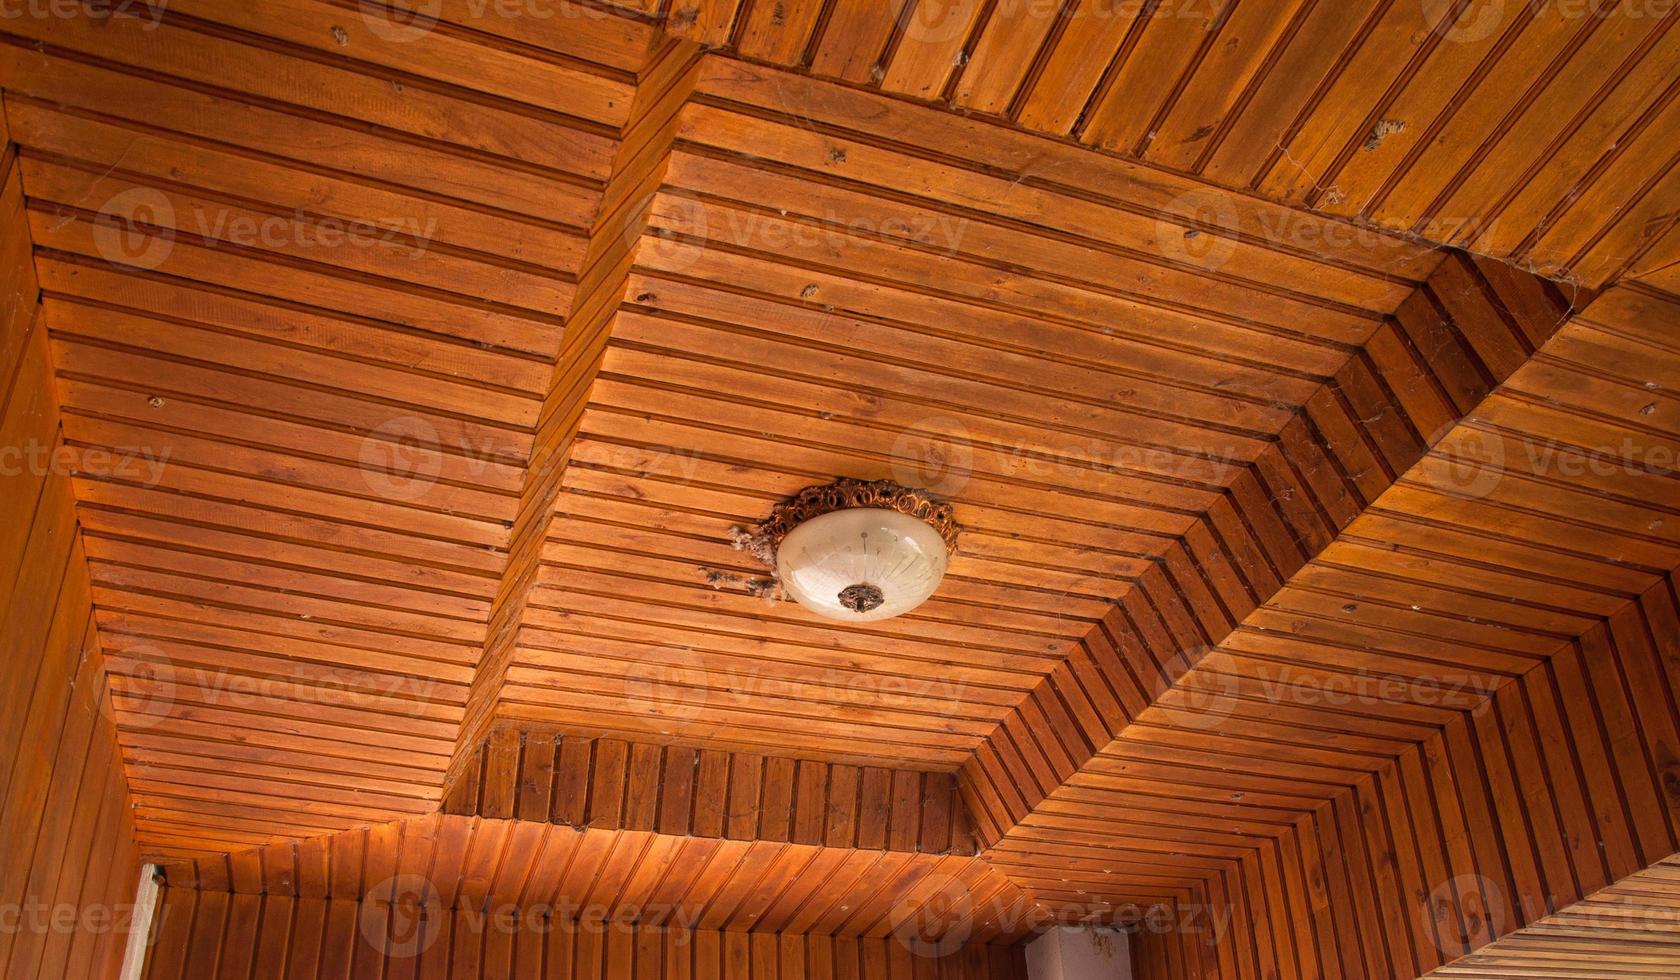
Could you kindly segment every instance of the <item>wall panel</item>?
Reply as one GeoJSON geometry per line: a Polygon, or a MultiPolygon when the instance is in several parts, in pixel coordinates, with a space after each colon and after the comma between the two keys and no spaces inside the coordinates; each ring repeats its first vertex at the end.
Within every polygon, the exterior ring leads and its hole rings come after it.
{"type": "Polygon", "coordinates": [[[44,327],[36,315],[39,304],[14,150],[0,115],[0,172],[4,189],[0,202],[0,678],[0,891],[0,975],[10,979],[114,976],[121,957],[138,868],[128,799],[109,711],[103,664],[95,638],[87,567],[77,532],[68,472],[56,465],[60,426],[44,327]]]}

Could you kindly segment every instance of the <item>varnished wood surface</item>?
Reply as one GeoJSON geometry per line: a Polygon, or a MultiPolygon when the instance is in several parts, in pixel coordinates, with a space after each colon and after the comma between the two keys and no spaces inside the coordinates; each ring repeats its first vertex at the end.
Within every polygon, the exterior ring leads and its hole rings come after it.
{"type": "MultiPolygon", "coordinates": [[[[1150,734],[1159,723],[1188,719],[1191,729],[1241,724],[1244,736],[1292,729],[1286,706],[1265,703],[1270,688],[1288,692],[1295,679],[1273,651],[1276,630],[1308,634],[1325,651],[1301,666],[1312,677],[1360,683],[1339,668],[1329,648],[1352,627],[1362,639],[1384,626],[1382,605],[1335,607],[1314,585],[1350,541],[1367,541],[1376,515],[1429,450],[1438,450],[1456,420],[1479,409],[1489,391],[1543,344],[1570,315],[1570,299],[1538,279],[1496,264],[1451,255],[1366,349],[1308,401],[1281,439],[1085,639],[1076,653],[1000,725],[964,768],[965,785],[986,840],[995,841],[1087,767],[1103,772],[1105,754],[1135,752],[1139,771],[1171,779],[1173,764],[1206,765],[1204,757],[1176,753],[1150,734]],[[1271,644],[1217,682],[1242,691],[1241,717],[1196,722],[1208,691],[1196,669],[1247,653],[1256,644],[1271,644]],[[1127,745],[1141,735],[1151,744],[1127,745]]],[[[1344,587],[1349,599],[1380,582],[1383,541],[1359,547],[1349,565],[1378,567],[1370,577],[1344,587]]],[[[1406,540],[1390,519],[1379,537],[1395,543],[1406,540]]],[[[1345,665],[1349,670],[1381,666],[1369,661],[1345,665]]],[[[1050,832],[1016,828],[1026,838],[1050,832]]],[[[1407,629],[1388,644],[1404,646],[1407,629]]],[[[1405,730],[1387,735],[1404,741],[1405,730]]]]}
{"type": "Polygon", "coordinates": [[[564,472],[571,461],[581,419],[602,368],[607,342],[625,298],[630,257],[647,225],[654,189],[664,181],[675,114],[692,92],[699,59],[695,44],[664,41],[649,57],[640,77],[601,198],[579,276],[579,289],[568,312],[566,328],[544,398],[528,460],[508,556],[483,653],[476,668],[451,768],[452,774],[465,764],[465,753],[480,742],[492,723],[529,603],[564,472]]]}
{"type": "MultiPolygon", "coordinates": [[[[188,891],[199,906],[309,903],[410,902],[432,915],[526,917],[585,923],[583,935],[603,921],[650,929],[803,937],[800,942],[882,943],[933,954],[943,970],[962,967],[965,942],[1007,947],[1038,929],[1048,916],[1020,888],[977,859],[952,777],[850,767],[499,730],[465,770],[445,803],[445,812],[299,842],[169,864],[162,870],[172,892],[188,891]]],[[[166,926],[154,970],[173,963],[166,926]]],[[[496,933],[468,932],[477,944],[509,941],[496,933]]],[[[328,964],[339,969],[355,958],[340,950],[328,964]]],[[[245,941],[226,933],[220,941],[235,948],[245,941]]]]}
{"type": "Polygon", "coordinates": [[[304,841],[167,865],[164,871],[171,886],[211,892],[356,900],[391,890],[393,880],[440,908],[529,908],[562,909],[656,926],[859,937],[901,936],[908,940],[1016,942],[1048,920],[1025,892],[974,856],[925,854],[884,842],[832,847],[789,842],[771,833],[735,833],[724,837],[516,820],[436,814],[304,841]]]}
{"type": "Polygon", "coordinates": [[[892,850],[916,854],[973,856],[979,849],[953,774],[839,765],[793,758],[559,735],[539,731],[499,729],[474,756],[444,799],[444,813],[593,828],[649,831],[678,836],[783,842],[843,849],[892,850]]]}
{"type": "Polygon", "coordinates": [[[183,4],[156,28],[137,16],[7,19],[0,73],[21,155],[28,210],[78,507],[142,844],[154,855],[233,850],[436,809],[503,574],[533,440],[599,199],[648,35],[603,21],[549,41],[570,53],[538,56],[515,38],[440,33],[416,42],[391,42],[333,4],[183,4]],[[111,449],[134,465],[98,464],[111,449]],[[564,111],[547,104],[558,90],[569,93],[564,111]]]}
{"type": "Polygon", "coordinates": [[[384,902],[197,891],[170,887],[162,893],[157,944],[145,980],[211,980],[215,978],[435,977],[450,980],[754,980],[1025,980],[1025,966],[1018,949],[975,944],[954,948],[941,957],[919,955],[909,946],[890,939],[715,932],[486,917],[464,910],[425,913],[384,902]]]}
{"type": "MultiPolygon", "coordinates": [[[[1407,977],[1438,968],[1674,853],[1672,631],[1675,273],[1673,12],[1626,0],[1591,6],[1477,3],[1093,4],[680,0],[513,11],[450,0],[407,27],[349,0],[181,0],[162,9],[0,20],[6,127],[8,324],[9,404],[63,406],[37,435],[68,450],[62,477],[5,484],[8,548],[35,555],[46,500],[66,574],[12,576],[13,604],[74,596],[82,564],[93,628],[70,706],[108,686],[139,849],[192,863],[200,895],[357,897],[413,827],[455,895],[571,895],[567,868],[679,891],[681,866],[716,929],[877,936],[892,932],[893,889],[948,873],[1010,906],[1104,916],[1131,902],[1231,912],[1228,932],[1149,934],[1137,944],[1143,976],[1407,977]],[[763,572],[730,541],[789,492],[841,476],[922,483],[955,500],[965,541],[936,600],[904,619],[846,631],[755,595],[763,572]],[[727,759],[723,831],[680,780],[727,759]],[[972,810],[979,860],[952,819],[972,810]],[[838,911],[824,888],[875,903],[838,911]],[[558,792],[580,777],[607,797],[558,792]],[[1475,900],[1518,911],[1478,920],[1475,900]],[[526,863],[531,839],[560,864],[526,863]]],[[[67,851],[116,805],[109,786],[99,810],[63,809],[67,851]]],[[[204,919],[201,954],[232,937],[204,919]]]]}
{"type": "Polygon", "coordinates": [[[935,0],[626,0],[619,6],[654,15],[669,31],[763,61],[1008,122],[1236,188],[1500,257],[1593,284],[1670,265],[1677,257],[1675,148],[1665,135],[1679,112],[1673,6],[1632,0],[1563,3],[1189,0],[998,2],[935,0]]]}
{"type": "Polygon", "coordinates": [[[1234,194],[1218,197],[1228,228],[1198,216],[1194,183],[980,122],[964,121],[877,95],[712,58],[701,63],[693,100],[678,113],[667,176],[630,267],[627,290],[566,474],[498,714],[507,721],[771,751],[779,746],[852,762],[955,768],[1244,473],[1291,438],[1297,412],[1371,343],[1381,343],[1396,385],[1414,384],[1412,356],[1385,321],[1441,262],[1441,254],[1234,194]],[[809,484],[886,475],[931,487],[954,502],[965,540],[938,595],[907,618],[843,631],[787,603],[766,604],[745,585],[766,572],[732,546],[732,529],[759,521],[777,501],[809,484]]]}
{"type": "Polygon", "coordinates": [[[308,840],[168,864],[163,873],[172,888],[355,901],[388,893],[396,880],[424,894],[424,903],[441,909],[564,908],[570,917],[605,914],[648,926],[860,937],[903,936],[908,941],[1013,943],[1040,927],[1047,915],[1023,890],[981,861],[952,775],[853,767],[771,757],[499,729],[465,767],[444,803],[444,812],[308,840]]]}
{"type": "Polygon", "coordinates": [[[1670,857],[1630,876],[1428,975],[1432,977],[1454,977],[1487,980],[1517,976],[1572,977],[1584,980],[1618,977],[1671,976],[1680,970],[1680,951],[1674,940],[1680,908],[1675,895],[1680,886],[1680,861],[1670,857]]]}
{"type": "MultiPolygon", "coordinates": [[[[1490,949],[1495,963],[1502,938],[1606,889],[1635,888],[1640,869],[1665,859],[1680,825],[1672,784],[1676,758],[1669,653],[1676,607],[1672,582],[1664,582],[1548,663],[1498,688],[1486,704],[1446,722],[1439,733],[1325,801],[1208,881],[1208,891],[1249,910],[1247,922],[1215,945],[1205,936],[1184,936],[1180,955],[1203,963],[1201,972],[1163,972],[1156,975],[1261,976],[1272,961],[1320,976],[1412,976],[1446,965],[1477,963],[1476,952],[1490,949]],[[1582,716],[1600,720],[1603,727],[1578,725],[1582,716]]],[[[1615,943],[1597,948],[1587,941],[1555,964],[1559,976],[1589,976],[1615,962],[1615,943]]],[[[1675,924],[1658,921],[1650,931],[1671,936],[1675,924]]],[[[1153,958],[1168,954],[1157,942],[1144,951],[1153,958]]]]}
{"type": "Polygon", "coordinates": [[[0,907],[0,974],[9,978],[112,976],[122,956],[139,869],[130,801],[114,731],[107,682],[94,621],[86,561],[77,537],[70,475],[52,453],[61,423],[22,208],[17,159],[0,111],[0,335],[0,445],[5,447],[0,483],[0,601],[0,907]]]}
{"type": "Polygon", "coordinates": [[[1072,849],[1003,844],[1065,877],[1068,859],[1087,861],[1077,880],[1098,891],[1101,866],[1126,844],[1098,828],[1137,804],[1113,791],[1148,786],[1148,768],[1164,749],[1197,767],[1187,792],[1148,788],[1151,809],[1198,813],[1208,822],[1199,834],[1157,831],[1158,847],[1186,856],[1156,859],[1191,890],[1238,904],[1252,928],[1217,947],[1186,942],[1205,970],[1158,975],[1262,976],[1276,962],[1319,976],[1417,976],[1671,855],[1680,825],[1680,727],[1672,662],[1677,608],[1671,571],[1680,560],[1667,534],[1675,477],[1665,459],[1680,445],[1658,374],[1674,355],[1671,327],[1680,321],[1677,299],[1634,288],[1609,291],[1559,333],[1278,595],[1218,647],[1090,768],[1063,788],[1046,821],[1072,829],[1091,821],[1088,837],[1072,849]],[[1369,695],[1344,703],[1323,697],[1333,672],[1364,679],[1369,695]],[[1357,558],[1375,547],[1387,552],[1380,567],[1357,558]],[[1214,843],[1225,849],[1222,862],[1205,860],[1214,843]],[[1407,533],[1362,534],[1388,524],[1407,533]]]}
{"type": "Polygon", "coordinates": [[[163,460],[159,473],[79,467],[74,483],[124,730],[142,837],[159,855],[237,849],[435,809],[448,769],[496,720],[952,771],[1283,428],[1297,408],[1369,341],[1441,259],[1427,248],[1232,193],[1204,201],[1196,181],[856,90],[685,54],[632,23],[596,15],[567,22],[566,36],[517,18],[395,42],[333,4],[247,5],[206,0],[143,19],[12,24],[0,81],[10,91],[70,446],[78,454],[138,447],[163,460]],[[922,481],[921,461],[963,456],[957,499],[970,535],[943,595],[915,618],[844,636],[786,604],[772,610],[729,585],[756,572],[727,542],[787,492],[840,475],[922,481]],[[371,247],[324,244],[301,233],[357,219],[379,230],[371,247]],[[115,268],[99,248],[114,235],[137,253],[115,268]],[[98,215],[109,200],[148,202],[144,215],[98,215]],[[276,240],[238,234],[256,219],[282,221],[276,240]],[[550,89],[578,93],[562,112],[544,102],[550,89]]]}

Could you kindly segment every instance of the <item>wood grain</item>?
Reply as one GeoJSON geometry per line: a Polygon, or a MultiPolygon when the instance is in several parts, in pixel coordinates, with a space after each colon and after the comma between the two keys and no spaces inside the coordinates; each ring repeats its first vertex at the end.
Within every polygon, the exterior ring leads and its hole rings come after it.
{"type": "Polygon", "coordinates": [[[924,853],[882,840],[833,847],[790,842],[767,828],[733,826],[725,838],[619,828],[613,819],[580,826],[554,822],[436,814],[295,843],[277,843],[252,851],[172,863],[163,869],[170,886],[207,892],[362,900],[403,888],[439,908],[548,910],[567,919],[613,919],[646,925],[776,934],[902,938],[907,942],[1013,944],[1043,926],[1049,917],[1024,891],[973,855],[924,853]]]}
{"type": "Polygon", "coordinates": [[[1680,968],[1680,955],[1672,941],[1675,925],[1676,858],[1668,858],[1502,938],[1480,950],[1432,972],[1429,976],[1486,979],[1528,973],[1545,976],[1590,958],[1593,971],[1653,976],[1667,975],[1680,968]]]}
{"type": "Polygon", "coordinates": [[[1382,360],[1354,394],[1363,412],[1393,383],[1432,429],[1446,418],[1390,317],[1442,261],[1441,253],[1240,195],[1213,191],[1158,170],[1119,163],[990,123],[961,119],[866,92],[711,57],[700,62],[693,100],[678,113],[670,167],[648,223],[661,237],[643,243],[568,467],[498,712],[505,723],[621,733],[629,738],[925,769],[954,769],[1028,696],[1245,470],[1305,433],[1292,418],[1368,344],[1382,360]],[[912,615],[863,630],[839,630],[788,603],[767,604],[749,593],[765,572],[732,546],[732,529],[756,522],[782,497],[837,476],[894,477],[952,498],[966,535],[941,593],[912,615]]]}
{"type": "Polygon", "coordinates": [[[502,728],[492,733],[444,798],[443,813],[561,824],[581,828],[639,830],[686,837],[776,841],[844,849],[879,849],[933,855],[978,853],[971,824],[952,774],[838,765],[791,758],[563,735],[538,730],[502,728]]]}
{"type": "Polygon", "coordinates": [[[94,620],[87,560],[76,525],[70,475],[53,449],[60,444],[61,419],[25,223],[16,150],[0,107],[0,377],[0,524],[0,689],[0,905],[7,921],[0,931],[0,974],[18,979],[114,975],[126,945],[139,869],[130,799],[116,740],[108,681],[94,620]]]}
{"type": "MultiPolygon", "coordinates": [[[[1410,977],[1440,968],[1672,855],[1680,812],[1672,789],[1680,735],[1672,663],[1675,550],[1663,537],[1672,484],[1673,428],[1647,381],[1671,353],[1667,326],[1680,321],[1677,299],[1625,286],[1606,293],[1564,327],[1265,606],[1258,610],[1028,822],[1027,840],[994,849],[997,865],[1030,886],[1049,870],[1094,892],[1106,886],[1102,864],[1144,846],[1109,828],[1167,813],[1197,830],[1151,832],[1151,879],[1224,894],[1250,911],[1227,936],[1149,936],[1150,944],[1199,943],[1212,976],[1263,976],[1283,963],[1310,975],[1410,977]]],[[[1592,972],[1593,946],[1555,966],[1592,972]]]]}
{"type": "Polygon", "coordinates": [[[579,20],[560,36],[512,21],[473,33],[447,28],[397,38],[373,14],[328,3],[250,4],[205,0],[172,9],[154,23],[134,15],[8,18],[0,69],[28,207],[13,229],[32,242],[44,297],[41,320],[64,408],[63,437],[86,553],[141,845],[149,855],[225,852],[436,810],[511,555],[526,475],[593,225],[652,34],[612,18],[579,20]]]}
{"type": "Polygon", "coordinates": [[[1021,955],[1005,946],[966,945],[938,958],[914,954],[910,947],[890,939],[757,934],[594,923],[580,925],[560,919],[477,914],[465,909],[442,911],[381,902],[200,891],[171,887],[161,897],[158,944],[147,973],[148,980],[245,976],[254,962],[265,976],[277,976],[285,963],[298,975],[437,977],[457,980],[586,980],[764,978],[771,980],[816,980],[820,978],[1023,980],[1026,974],[1021,955]]]}
{"type": "Polygon", "coordinates": [[[579,424],[602,368],[606,347],[630,288],[627,278],[668,166],[675,114],[691,93],[699,52],[693,44],[674,41],[652,55],[639,82],[606,184],[580,272],[578,291],[567,314],[566,326],[539,415],[510,538],[509,554],[491,614],[483,655],[477,665],[451,763],[452,775],[467,763],[467,755],[489,729],[532,591],[561,481],[575,451],[579,424]]]}
{"type": "MultiPolygon", "coordinates": [[[[56,450],[51,467],[0,479],[0,586],[9,684],[0,688],[0,899],[119,900],[140,854],[172,861],[156,976],[1018,976],[1013,944],[1058,916],[1126,924],[1141,977],[1668,976],[1673,930],[1592,921],[1609,907],[1663,908],[1675,851],[1680,729],[1673,679],[1680,231],[1675,12],[1633,0],[1577,3],[656,0],[508,5],[182,0],[162,6],[0,20],[3,448],[56,450]],[[764,595],[767,572],[732,542],[788,494],[842,476],[916,483],[952,500],[965,533],[939,595],[905,618],[846,630],[764,595]],[[541,944],[471,924],[490,900],[523,909],[560,901],[639,913],[639,929],[541,944]],[[397,917],[380,884],[402,871],[429,881],[447,953],[392,963],[356,933],[397,917]],[[936,963],[899,941],[960,926],[977,942],[936,963]]],[[[116,945],[107,933],[0,936],[5,976],[97,975],[116,945]]]]}
{"type": "Polygon", "coordinates": [[[766,4],[710,4],[702,19],[688,2],[671,8],[663,29],[767,62],[997,120],[1283,202],[1299,204],[1600,286],[1645,263],[1675,229],[1676,152],[1662,134],[1679,108],[1673,10],[1666,5],[1604,0],[1574,4],[1324,2],[1214,3],[1186,0],[961,3],[782,0],[772,27],[758,13],[766,4]]]}
{"type": "MultiPolygon", "coordinates": [[[[984,839],[996,843],[1083,768],[1152,726],[1141,720],[1196,708],[1208,697],[1206,686],[1175,692],[1184,683],[1201,684],[1195,668],[1243,656],[1243,670],[1226,669],[1215,675],[1223,684],[1227,673],[1249,675],[1247,654],[1262,658],[1243,683],[1287,682],[1285,666],[1263,659],[1276,648],[1275,631],[1309,632],[1314,640],[1384,624],[1368,606],[1338,611],[1335,626],[1290,620],[1295,610],[1327,612],[1320,567],[1334,566],[1405,483],[1407,471],[1447,445],[1454,421],[1488,404],[1481,400],[1570,316],[1569,300],[1543,281],[1501,266],[1452,255],[1339,373],[1310,397],[1280,434],[1089,633],[1072,655],[1002,723],[964,767],[964,787],[984,839]]],[[[1278,711],[1256,706],[1244,722],[1265,723],[1278,711]]],[[[1323,670],[1330,657],[1311,656],[1301,668],[1323,670]]],[[[1356,594],[1376,577],[1345,587],[1356,594]]]]}

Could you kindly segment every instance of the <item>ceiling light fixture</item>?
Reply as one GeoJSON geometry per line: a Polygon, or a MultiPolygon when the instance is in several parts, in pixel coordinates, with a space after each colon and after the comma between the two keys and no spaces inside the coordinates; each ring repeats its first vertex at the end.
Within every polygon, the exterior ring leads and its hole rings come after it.
{"type": "Polygon", "coordinates": [[[957,543],[958,529],[950,504],[935,499],[926,492],[889,481],[870,482],[842,479],[832,484],[807,488],[780,506],[752,533],[741,532],[737,543],[773,568],[785,593],[816,614],[839,621],[868,623],[901,615],[921,605],[938,588],[957,543]]]}

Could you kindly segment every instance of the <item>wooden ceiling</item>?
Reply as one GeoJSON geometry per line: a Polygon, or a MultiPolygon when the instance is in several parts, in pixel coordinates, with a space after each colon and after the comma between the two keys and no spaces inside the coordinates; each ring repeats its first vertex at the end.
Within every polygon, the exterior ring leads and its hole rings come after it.
{"type": "Polygon", "coordinates": [[[330,28],[343,21],[369,56],[382,41],[337,8],[229,3],[178,6],[155,32],[137,18],[8,21],[14,33],[1,66],[8,119],[20,144],[46,322],[59,375],[67,445],[79,453],[112,449],[126,465],[83,460],[75,484],[105,651],[111,660],[143,839],[150,849],[237,849],[435,809],[503,567],[532,437],[614,143],[628,112],[635,32],[571,33],[595,61],[587,68],[441,37],[423,49],[436,68],[448,47],[472,92],[394,72],[379,78],[239,33],[256,16],[271,32],[337,48],[330,28]],[[141,222],[120,242],[95,222],[102,204],[124,194],[141,222]],[[558,86],[581,95],[562,113],[535,103],[558,86]],[[104,253],[128,247],[129,268],[111,264],[104,253]]]}
{"type": "Polygon", "coordinates": [[[1040,0],[616,0],[621,7],[661,17],[670,32],[760,60],[1002,121],[1263,196],[1501,258],[1593,284],[1670,267],[1680,256],[1672,127],[1680,108],[1671,5],[1641,0],[1528,3],[1499,0],[1278,0],[1040,0]]]}
{"type": "MultiPolygon", "coordinates": [[[[692,78],[692,101],[675,120],[666,180],[646,222],[653,242],[638,251],[558,495],[534,591],[496,713],[522,723],[603,726],[696,737],[766,750],[782,745],[845,758],[955,767],[1231,485],[1414,290],[1441,257],[1382,237],[1371,253],[1323,259],[1236,241],[1217,270],[1153,251],[1197,226],[1148,212],[1192,189],[1169,178],[1116,199],[1103,188],[1127,185],[1135,168],[852,91],[708,60],[692,78]],[[774,503],[813,483],[896,474],[937,488],[956,503],[965,538],[940,595],[912,615],[868,630],[838,629],[787,603],[772,608],[734,583],[765,574],[731,545],[730,529],[760,521],[774,503]],[[1062,180],[1012,180],[988,172],[1009,152],[1070,160],[1062,180]],[[624,698],[625,677],[645,674],[668,705],[624,698]],[[882,143],[910,127],[931,129],[923,147],[882,143]],[[938,171],[914,201],[901,193],[913,173],[938,171]]],[[[1250,223],[1291,221],[1276,207],[1232,199],[1250,223]]]]}
{"type": "MultiPolygon", "coordinates": [[[[877,943],[954,881],[972,903],[1009,914],[974,930],[977,945],[1013,943],[1050,914],[1106,919],[1135,904],[1232,912],[1228,929],[1137,934],[1142,977],[1403,977],[1502,968],[1578,977],[1599,939],[1547,940],[1564,908],[1656,876],[1680,844],[1680,725],[1674,672],[1680,289],[1674,270],[1673,13],[1640,3],[1179,3],[690,0],[512,9],[443,0],[418,14],[350,0],[171,0],[167,7],[0,20],[0,93],[21,179],[5,203],[27,225],[97,627],[140,849],[170,863],[168,903],[190,910],[160,969],[199,976],[193,948],[334,943],[335,902],[374,907],[383,869],[416,867],[449,907],[571,899],[698,910],[702,929],[877,943]],[[953,502],[965,533],[941,592],[910,616],[846,630],[758,594],[765,572],[732,541],[790,493],[842,476],[925,485],[953,502]]],[[[1664,975],[1666,939],[1646,937],[1624,974],[1664,975]]]]}

